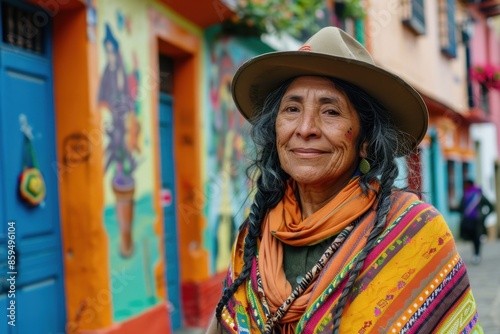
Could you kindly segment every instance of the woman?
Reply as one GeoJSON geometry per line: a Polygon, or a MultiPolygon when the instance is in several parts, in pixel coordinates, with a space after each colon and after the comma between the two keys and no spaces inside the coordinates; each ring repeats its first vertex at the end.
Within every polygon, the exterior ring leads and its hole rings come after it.
{"type": "Polygon", "coordinates": [[[299,51],[277,52],[256,57],[240,67],[233,80],[233,97],[238,108],[252,124],[252,135],[259,153],[254,164],[257,172],[255,197],[248,218],[242,226],[234,246],[224,290],[208,333],[381,333],[482,332],[477,320],[477,313],[463,261],[457,253],[452,235],[441,215],[430,205],[422,202],[413,194],[393,188],[399,170],[395,159],[408,154],[417,147],[427,130],[427,110],[419,94],[400,78],[376,66],[367,51],[351,37],[337,28],[329,27],[318,31],[299,51]]]}

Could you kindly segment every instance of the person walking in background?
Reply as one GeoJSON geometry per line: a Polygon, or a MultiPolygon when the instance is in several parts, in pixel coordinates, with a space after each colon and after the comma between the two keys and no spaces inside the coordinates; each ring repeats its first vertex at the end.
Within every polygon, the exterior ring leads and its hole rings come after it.
{"type": "Polygon", "coordinates": [[[469,179],[464,182],[464,195],[458,209],[462,215],[460,225],[460,237],[465,240],[473,242],[474,252],[472,259],[472,264],[479,264],[481,260],[481,235],[486,233],[485,223],[485,218],[492,212],[494,211],[494,207],[483,194],[481,189],[474,184],[473,180],[469,179]]]}
{"type": "Polygon", "coordinates": [[[398,171],[397,158],[406,156],[415,150],[427,131],[428,113],[422,98],[410,85],[392,73],[377,66],[366,49],[347,33],[335,27],[327,27],[316,33],[297,51],[272,52],[251,59],[239,68],[232,81],[233,98],[239,110],[250,122],[257,155],[253,163],[256,189],[250,211],[237,236],[221,298],[216,308],[208,333],[462,333],[482,332],[465,265],[457,250],[453,236],[443,216],[431,205],[420,200],[417,195],[395,187],[398,171]]]}

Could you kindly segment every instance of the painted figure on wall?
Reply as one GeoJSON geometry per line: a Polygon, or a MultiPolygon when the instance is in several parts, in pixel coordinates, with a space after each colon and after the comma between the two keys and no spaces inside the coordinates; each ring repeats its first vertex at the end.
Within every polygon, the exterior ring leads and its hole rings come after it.
{"type": "Polygon", "coordinates": [[[142,2],[129,2],[126,7],[120,0],[105,1],[100,7],[97,34],[99,42],[100,87],[98,93],[99,108],[103,130],[104,161],[103,190],[104,195],[103,222],[108,238],[108,261],[103,261],[103,266],[109,265],[112,297],[113,322],[118,323],[132,318],[158,305],[165,300],[164,277],[156,276],[155,268],[163,261],[160,244],[161,235],[155,228],[155,222],[159,219],[155,211],[153,150],[151,144],[150,100],[151,88],[148,74],[140,70],[150,68],[145,33],[143,29],[134,29],[134,23],[140,25],[144,19],[143,15],[133,16],[146,8],[142,2]],[[117,284],[117,274],[121,280],[117,284]],[[126,276],[126,283],[121,279],[126,276]]]}
{"type": "Polygon", "coordinates": [[[140,125],[137,119],[135,99],[137,80],[134,72],[127,76],[120,51],[120,46],[109,25],[106,24],[103,45],[106,56],[106,66],[100,82],[99,97],[99,103],[105,105],[111,114],[111,123],[104,129],[109,141],[105,150],[106,154],[105,171],[113,169],[112,186],[116,201],[116,214],[120,232],[120,254],[127,259],[133,252],[133,243],[132,226],[134,215],[134,202],[135,180],[133,174],[137,167],[137,161],[134,157],[134,152],[140,152],[136,141],[140,131],[140,125]]]}
{"type": "Polygon", "coordinates": [[[247,58],[242,49],[235,47],[231,48],[232,39],[224,37],[220,40],[212,43],[213,47],[210,54],[211,62],[210,100],[212,109],[210,127],[210,133],[212,137],[209,141],[209,150],[211,166],[210,170],[215,172],[209,178],[211,190],[216,189],[215,195],[211,198],[208,216],[210,225],[216,233],[212,243],[212,254],[213,268],[216,272],[226,268],[230,257],[231,244],[238,226],[235,226],[235,222],[241,223],[245,212],[242,206],[249,191],[249,186],[245,172],[244,150],[245,134],[245,121],[238,113],[232,101],[230,89],[231,81],[237,66],[247,58]]]}

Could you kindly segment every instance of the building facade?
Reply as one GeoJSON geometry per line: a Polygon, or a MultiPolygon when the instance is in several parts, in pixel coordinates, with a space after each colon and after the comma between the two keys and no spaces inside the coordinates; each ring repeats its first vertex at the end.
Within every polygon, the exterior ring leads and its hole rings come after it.
{"type": "MultiPolygon", "coordinates": [[[[408,175],[408,186],[421,191],[425,199],[431,202],[444,216],[454,234],[458,236],[459,215],[454,210],[463,195],[463,181],[467,178],[475,178],[482,167],[479,162],[479,152],[474,145],[475,141],[471,133],[471,126],[477,123],[491,122],[492,115],[482,113],[475,107],[474,94],[478,89],[470,78],[471,54],[480,54],[490,46],[498,47],[498,39],[492,36],[486,44],[478,41],[479,35],[470,35],[471,7],[466,2],[449,0],[429,1],[425,0],[385,1],[370,1],[367,20],[367,29],[368,43],[376,63],[395,72],[415,87],[423,97],[429,111],[429,131],[420,146],[420,151],[409,162],[416,165],[421,175],[408,175]]],[[[489,137],[485,141],[495,141],[498,139],[489,137]]]]}
{"type": "Polygon", "coordinates": [[[186,327],[205,327],[222,290],[222,280],[229,260],[232,237],[246,213],[245,201],[251,189],[244,172],[248,160],[245,122],[232,103],[229,84],[237,67],[244,61],[271,48],[256,38],[229,35],[221,30],[221,23],[233,13],[222,1],[199,1],[195,5],[175,0],[122,1],[118,0],[65,0],[29,1],[1,0],[2,38],[0,53],[0,123],[1,129],[0,201],[0,258],[1,277],[0,306],[16,323],[1,322],[1,333],[136,333],[140,331],[168,333],[186,327]],[[8,271],[9,237],[15,233],[15,260],[8,271]],[[6,272],[16,272],[13,282],[6,272]]]}
{"type": "MultiPolygon", "coordinates": [[[[470,41],[468,45],[470,57],[468,65],[471,75],[469,90],[470,98],[469,102],[474,116],[479,122],[471,127],[471,135],[476,153],[476,160],[478,168],[472,176],[481,187],[486,197],[496,205],[496,213],[500,210],[498,198],[500,193],[500,166],[499,161],[500,151],[500,135],[498,131],[500,127],[500,22],[500,1],[483,2],[470,3],[468,7],[470,18],[470,41]],[[497,74],[497,85],[490,83],[488,79],[481,75],[481,71],[489,71],[497,74]]],[[[487,217],[486,223],[490,238],[497,238],[500,231],[497,214],[492,214],[487,217]]]]}

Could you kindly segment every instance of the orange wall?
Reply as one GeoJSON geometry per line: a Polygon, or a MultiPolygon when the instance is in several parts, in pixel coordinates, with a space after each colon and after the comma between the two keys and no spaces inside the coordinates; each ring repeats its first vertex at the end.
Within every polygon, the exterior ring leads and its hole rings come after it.
{"type": "Polygon", "coordinates": [[[107,248],[107,238],[102,224],[103,196],[102,182],[103,178],[102,134],[100,128],[100,117],[96,110],[96,89],[97,84],[96,53],[95,46],[87,41],[86,7],[78,1],[72,1],[73,9],[61,10],[54,18],[54,78],[57,135],[61,217],[68,323],[67,333],[74,333],[78,329],[95,329],[111,326],[111,299],[107,248]],[[64,145],[69,135],[80,134],[81,148],[64,145]],[[86,159],[86,152],[91,152],[86,159]]]}
{"type": "MultiPolygon", "coordinates": [[[[151,68],[158,68],[158,56],[160,52],[174,58],[174,125],[175,165],[177,181],[177,222],[179,229],[179,243],[181,281],[203,281],[209,276],[207,251],[202,249],[202,231],[205,225],[202,209],[204,204],[203,196],[200,196],[202,188],[201,182],[200,159],[200,114],[199,101],[201,76],[200,72],[201,62],[201,37],[185,29],[158,11],[151,9],[149,14],[151,29],[150,37],[151,53],[151,68]]],[[[158,125],[158,91],[153,91],[151,96],[153,131],[153,147],[155,147],[155,179],[160,180],[160,161],[158,125]]],[[[157,201],[155,207],[161,218],[162,209],[157,201]]],[[[163,222],[159,221],[159,227],[163,226],[163,222]]],[[[158,187],[154,193],[160,193],[158,187]]]]}

